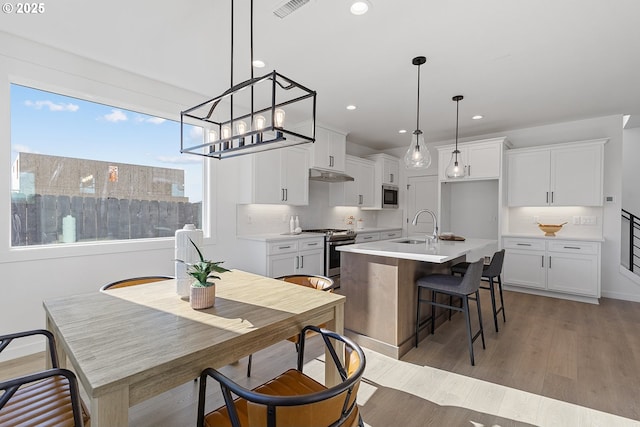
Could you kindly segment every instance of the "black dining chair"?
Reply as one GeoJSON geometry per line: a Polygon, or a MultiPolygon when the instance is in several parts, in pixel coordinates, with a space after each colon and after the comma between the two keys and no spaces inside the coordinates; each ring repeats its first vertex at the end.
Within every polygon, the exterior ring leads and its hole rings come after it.
{"type": "MultiPolygon", "coordinates": [[[[494,322],[496,332],[499,332],[498,323],[498,313],[502,312],[503,322],[506,322],[506,317],[504,309],[503,289],[501,279],[501,274],[503,267],[505,252],[504,248],[502,250],[495,252],[488,265],[484,265],[481,280],[484,282],[488,282],[488,286],[480,286],[481,289],[488,289],[490,292],[494,322]],[[497,310],[496,304],[495,285],[495,281],[497,281],[500,300],[500,306],[497,310]]],[[[451,269],[452,274],[464,275],[468,268],[469,264],[467,261],[453,265],[451,269]]]]}
{"type": "Polygon", "coordinates": [[[467,336],[471,365],[475,365],[473,344],[479,335],[482,339],[483,350],[485,345],[479,294],[479,289],[483,263],[483,258],[468,265],[466,273],[462,277],[444,274],[431,274],[417,280],[417,300],[415,334],[415,346],[418,347],[419,333],[420,329],[428,323],[431,323],[431,334],[435,333],[436,307],[463,312],[465,317],[467,336]],[[479,331],[473,334],[471,328],[469,305],[469,300],[476,300],[479,323],[479,331]],[[462,299],[462,308],[451,304],[447,304],[437,301],[438,293],[462,299]],[[420,308],[422,303],[430,304],[431,308],[431,314],[421,325],[420,320],[421,315],[420,308]],[[432,298],[428,299],[422,297],[422,290],[430,292],[432,298]]]}
{"type": "Polygon", "coordinates": [[[32,330],[12,334],[0,335],[0,353],[14,340],[41,335],[46,338],[49,352],[51,357],[51,368],[0,382],[0,426],[6,427],[17,426],[70,426],[81,427],[89,422],[89,415],[81,400],[76,376],[72,371],[60,368],[53,335],[47,330],[32,330]]]}

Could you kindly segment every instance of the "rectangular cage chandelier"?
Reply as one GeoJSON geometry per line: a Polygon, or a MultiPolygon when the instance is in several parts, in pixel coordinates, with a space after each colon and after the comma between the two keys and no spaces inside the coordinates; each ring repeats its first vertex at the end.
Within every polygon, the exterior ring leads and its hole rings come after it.
{"type": "MultiPolygon", "coordinates": [[[[233,25],[231,25],[231,87],[222,94],[181,112],[181,152],[207,157],[221,159],[313,142],[315,141],[316,92],[277,72],[275,70],[260,77],[254,77],[251,65],[251,78],[235,85],[233,81],[233,25]],[[200,126],[203,130],[202,139],[195,140],[188,136],[186,125],[200,126]],[[304,128],[295,124],[306,123],[304,128]]],[[[251,0],[251,33],[250,37],[251,43],[250,64],[253,63],[253,0],[251,0]]],[[[233,23],[234,0],[231,0],[231,22],[233,23]]]]}

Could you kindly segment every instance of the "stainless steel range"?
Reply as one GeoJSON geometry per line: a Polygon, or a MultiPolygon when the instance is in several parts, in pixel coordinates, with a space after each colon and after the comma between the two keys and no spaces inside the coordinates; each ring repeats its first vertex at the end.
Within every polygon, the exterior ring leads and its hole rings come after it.
{"type": "Polygon", "coordinates": [[[343,245],[354,244],[355,242],[356,233],[352,230],[342,229],[328,229],[314,229],[302,230],[305,232],[321,233],[325,235],[325,266],[324,275],[333,279],[339,278],[340,274],[340,252],[336,250],[337,247],[343,245]]]}

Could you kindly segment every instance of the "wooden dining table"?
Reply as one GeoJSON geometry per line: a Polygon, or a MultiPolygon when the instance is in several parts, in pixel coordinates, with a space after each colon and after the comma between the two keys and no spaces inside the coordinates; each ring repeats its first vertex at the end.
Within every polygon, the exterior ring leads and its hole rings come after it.
{"type": "MultiPolygon", "coordinates": [[[[345,297],[334,293],[327,293],[239,270],[220,274],[221,279],[216,281],[216,300],[213,308],[197,311],[177,295],[175,280],[170,280],[110,290],[50,299],[43,301],[48,329],[54,334],[61,365],[66,366],[67,357],[89,397],[92,427],[127,426],[129,407],[194,379],[207,367],[219,368],[257,351],[297,334],[305,325],[326,323],[328,329],[343,334],[345,297]]],[[[340,381],[332,363],[325,363],[325,383],[330,386],[340,381]]]]}

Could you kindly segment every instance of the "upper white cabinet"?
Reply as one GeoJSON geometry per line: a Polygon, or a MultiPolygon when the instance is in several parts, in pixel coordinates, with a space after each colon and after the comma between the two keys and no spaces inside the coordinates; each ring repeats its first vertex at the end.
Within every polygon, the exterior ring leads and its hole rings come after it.
{"type": "Polygon", "coordinates": [[[261,152],[247,157],[242,165],[239,203],[273,204],[308,205],[308,186],[309,154],[306,149],[294,147],[261,152]]]}
{"type": "Polygon", "coordinates": [[[364,159],[352,156],[346,156],[346,166],[345,170],[346,174],[353,177],[355,181],[350,181],[330,184],[330,204],[333,206],[343,206],[372,207],[374,202],[374,162],[364,159]]]}
{"type": "Polygon", "coordinates": [[[311,167],[334,171],[345,172],[346,140],[346,135],[342,133],[316,125],[316,139],[314,143],[309,145],[311,156],[311,167]]]}
{"type": "Polygon", "coordinates": [[[379,154],[370,155],[365,158],[375,161],[375,173],[376,185],[392,185],[399,186],[399,179],[400,161],[398,158],[385,154],[381,153],[379,154]]]}
{"type": "Polygon", "coordinates": [[[369,155],[366,158],[374,162],[374,185],[373,202],[369,208],[378,209],[382,209],[382,186],[385,185],[399,186],[400,159],[386,154],[381,153],[379,154],[369,155]]]}
{"type": "Polygon", "coordinates": [[[466,172],[465,178],[459,178],[451,179],[446,177],[446,169],[451,159],[452,153],[455,149],[455,145],[451,145],[438,147],[438,162],[439,180],[442,181],[453,180],[451,181],[490,179],[500,179],[502,168],[502,155],[504,148],[509,145],[505,138],[496,138],[494,139],[484,140],[458,144],[458,148],[461,153],[461,160],[466,172]]]}
{"type": "Polygon", "coordinates": [[[575,143],[511,150],[508,154],[508,206],[601,206],[603,202],[603,164],[604,145],[607,139],[575,143]]]}

